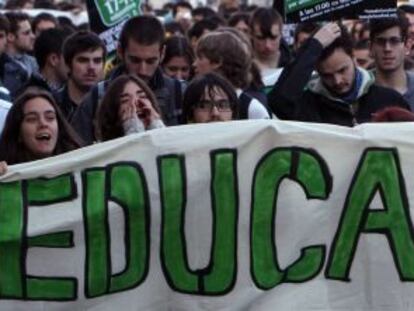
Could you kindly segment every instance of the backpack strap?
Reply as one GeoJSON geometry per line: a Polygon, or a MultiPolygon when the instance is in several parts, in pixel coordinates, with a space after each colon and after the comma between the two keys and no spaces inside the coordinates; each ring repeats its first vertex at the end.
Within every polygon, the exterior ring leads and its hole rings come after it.
{"type": "Polygon", "coordinates": [[[99,83],[98,81],[97,87],[97,91],[98,101],[100,101],[103,97],[105,93],[106,86],[105,83],[107,81],[100,81],[99,83]]]}
{"type": "Polygon", "coordinates": [[[248,119],[248,110],[252,97],[247,94],[244,92],[242,92],[239,98],[239,119],[248,119]]]}
{"type": "Polygon", "coordinates": [[[100,105],[101,100],[103,97],[105,93],[105,91],[107,87],[108,81],[104,80],[104,81],[97,82],[99,83],[92,89],[92,95],[91,93],[92,101],[92,108],[93,116],[95,116],[97,112],[100,105]]]}
{"type": "Polygon", "coordinates": [[[178,124],[184,124],[183,113],[182,103],[182,99],[183,93],[184,83],[180,81],[177,79],[174,80],[175,86],[175,112],[177,116],[178,124]]]}
{"type": "Polygon", "coordinates": [[[252,100],[256,100],[265,108],[270,119],[272,119],[272,112],[269,106],[266,102],[264,102],[257,97],[250,94],[245,91],[243,91],[240,96],[239,99],[239,104],[240,102],[239,109],[239,119],[248,119],[248,112],[250,104],[252,100]]]}

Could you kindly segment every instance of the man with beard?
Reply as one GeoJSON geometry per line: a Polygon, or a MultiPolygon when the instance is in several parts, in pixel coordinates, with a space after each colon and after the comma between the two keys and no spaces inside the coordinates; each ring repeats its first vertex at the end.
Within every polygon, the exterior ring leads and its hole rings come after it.
{"type": "MultiPolygon", "coordinates": [[[[22,64],[12,58],[6,53],[7,45],[7,40],[10,28],[10,24],[7,18],[2,14],[0,14],[0,103],[4,102],[11,102],[14,97],[18,94],[18,90],[26,83],[29,77],[28,74],[22,64]]],[[[6,114],[0,112],[0,124],[3,116],[6,114]]],[[[5,107],[0,107],[3,112],[5,107]]]]}
{"type": "Polygon", "coordinates": [[[122,74],[131,74],[136,75],[143,79],[154,93],[160,108],[164,123],[167,125],[176,125],[182,123],[182,109],[181,107],[182,95],[181,83],[177,80],[171,79],[163,74],[160,65],[164,52],[164,45],[165,33],[163,25],[156,17],[147,15],[141,15],[129,19],[124,25],[120,35],[117,52],[117,55],[121,62],[119,66],[112,72],[108,80],[98,83],[89,93],[74,116],[71,122],[75,129],[82,138],[86,144],[91,144],[95,139],[94,121],[98,107],[99,100],[103,95],[110,82],[122,74]]]}
{"type": "Polygon", "coordinates": [[[382,86],[391,88],[402,94],[412,110],[414,109],[414,73],[404,70],[404,60],[409,51],[406,44],[408,37],[409,22],[405,17],[400,16],[397,18],[391,18],[372,20],[370,23],[370,38],[371,42],[370,51],[375,63],[375,73],[376,83],[382,86]]]}
{"type": "Polygon", "coordinates": [[[328,23],[319,29],[312,38],[308,40],[300,50],[296,59],[286,67],[278,81],[268,96],[269,102],[275,114],[281,119],[285,119],[353,126],[360,123],[370,121],[373,113],[387,106],[398,106],[409,109],[407,104],[400,94],[393,90],[376,85],[373,76],[364,69],[356,67],[352,53],[352,41],[348,33],[336,23],[328,23]],[[316,69],[318,76],[311,80],[312,72],[316,69]]]}
{"type": "Polygon", "coordinates": [[[58,28],[52,28],[42,31],[35,41],[34,50],[34,55],[39,66],[39,73],[33,73],[28,81],[19,92],[22,92],[29,87],[35,86],[36,87],[41,88],[53,94],[59,91],[67,81],[67,68],[63,57],[62,50],[63,44],[65,40],[72,32],[58,28]]]}
{"type": "Polygon", "coordinates": [[[12,11],[5,14],[10,24],[10,30],[7,36],[7,51],[8,55],[21,64],[24,68],[29,76],[34,72],[38,72],[38,65],[34,57],[29,54],[33,51],[33,47],[35,38],[31,27],[29,14],[28,16],[26,13],[18,12],[14,12],[12,11]]]}
{"type": "Polygon", "coordinates": [[[80,105],[85,96],[93,86],[103,79],[104,75],[104,67],[106,55],[106,49],[103,41],[95,33],[84,31],[80,31],[69,36],[65,41],[63,47],[63,57],[68,70],[68,79],[66,85],[56,93],[56,99],[63,113],[69,121],[72,119],[73,115],[80,105]]]}

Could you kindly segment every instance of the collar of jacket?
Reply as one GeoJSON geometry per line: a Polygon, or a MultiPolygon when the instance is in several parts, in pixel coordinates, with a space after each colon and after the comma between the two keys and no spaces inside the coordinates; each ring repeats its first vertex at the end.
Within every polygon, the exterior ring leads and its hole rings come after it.
{"type": "MultiPolygon", "coordinates": [[[[151,79],[149,80],[148,85],[149,86],[151,90],[155,91],[157,89],[163,88],[164,86],[164,79],[163,74],[160,68],[158,67],[155,72],[151,79]]],[[[113,70],[109,76],[109,80],[112,80],[123,74],[127,74],[127,72],[125,66],[121,65],[120,65],[113,70]]]]}
{"type": "Polygon", "coordinates": [[[53,83],[45,78],[42,74],[37,72],[33,72],[31,76],[31,79],[35,81],[47,89],[48,91],[53,93],[54,92],[58,91],[62,88],[63,84],[57,84],[53,83]]]}
{"type": "MultiPolygon", "coordinates": [[[[323,84],[319,75],[315,75],[315,77],[310,80],[307,86],[307,89],[312,92],[323,96],[331,100],[343,103],[345,103],[345,101],[337,97],[331,93],[329,91],[323,84]]],[[[359,67],[355,67],[362,75],[362,82],[358,91],[357,99],[366,94],[371,86],[376,82],[374,76],[371,72],[359,67]]]]}

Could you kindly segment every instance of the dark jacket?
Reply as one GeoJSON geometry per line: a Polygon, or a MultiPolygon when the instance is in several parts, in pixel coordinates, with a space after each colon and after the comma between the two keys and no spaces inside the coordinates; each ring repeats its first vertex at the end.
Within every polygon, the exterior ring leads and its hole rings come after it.
{"type": "Polygon", "coordinates": [[[280,56],[279,63],[278,67],[284,67],[288,65],[291,61],[293,57],[288,44],[285,39],[282,38],[280,42],[280,48],[279,46],[280,56]]]}
{"type": "Polygon", "coordinates": [[[324,86],[319,77],[311,79],[312,73],[315,68],[315,65],[323,49],[322,45],[315,39],[310,39],[302,48],[299,52],[297,58],[284,69],[278,81],[268,95],[269,104],[278,118],[288,120],[308,121],[312,122],[329,123],[348,126],[352,126],[356,124],[370,121],[373,113],[387,106],[398,106],[409,109],[408,105],[400,94],[393,90],[375,85],[373,76],[368,72],[360,68],[356,68],[362,73],[362,81],[356,101],[352,103],[347,103],[331,94],[324,86]]]}
{"type": "Polygon", "coordinates": [[[78,108],[78,106],[70,97],[68,92],[68,88],[67,84],[61,88],[57,91],[53,92],[54,97],[61,111],[67,120],[70,122],[78,108]]]}
{"type": "Polygon", "coordinates": [[[19,93],[24,91],[25,90],[30,87],[34,87],[39,88],[48,92],[53,92],[52,88],[44,78],[43,76],[36,72],[34,72],[30,77],[26,83],[24,85],[19,91],[19,93]]]}
{"type": "Polygon", "coordinates": [[[50,93],[54,95],[56,93],[63,87],[61,86],[53,85],[46,80],[41,74],[37,72],[33,72],[28,80],[18,92],[19,94],[23,92],[28,88],[31,87],[35,87],[41,89],[50,93]]]}
{"type": "MultiPolygon", "coordinates": [[[[172,79],[162,74],[161,70],[157,69],[154,75],[148,84],[156,96],[159,107],[160,107],[163,120],[166,125],[175,125],[182,124],[182,85],[178,80],[172,79]]],[[[71,123],[86,144],[92,144],[95,140],[95,130],[94,125],[99,101],[103,96],[107,88],[111,81],[125,72],[124,67],[117,67],[108,80],[98,83],[86,96],[79,107],[73,115],[71,123]]]]}
{"type": "Polygon", "coordinates": [[[3,52],[0,57],[0,78],[3,86],[7,88],[10,92],[11,98],[13,99],[20,94],[19,91],[22,87],[28,80],[29,76],[25,69],[17,61],[13,60],[10,56],[3,52]]]}

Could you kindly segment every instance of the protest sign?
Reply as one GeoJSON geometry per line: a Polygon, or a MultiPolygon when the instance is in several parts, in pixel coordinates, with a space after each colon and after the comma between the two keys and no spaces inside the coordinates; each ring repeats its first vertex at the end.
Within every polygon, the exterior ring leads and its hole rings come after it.
{"type": "Polygon", "coordinates": [[[366,125],[350,128],[336,126],[265,120],[256,120],[159,129],[92,146],[53,158],[12,167],[0,183],[0,310],[334,310],[411,310],[414,303],[414,240],[412,220],[414,195],[414,144],[412,140],[413,125],[366,125]]]}
{"type": "Polygon", "coordinates": [[[390,17],[396,15],[396,10],[397,0],[319,0],[274,0],[273,5],[283,16],[286,23],[296,23],[308,21],[330,21],[337,20],[342,18],[347,19],[364,19],[390,17]]]}
{"type": "Polygon", "coordinates": [[[91,30],[98,34],[105,43],[108,53],[113,54],[117,47],[118,38],[123,25],[127,19],[140,14],[141,0],[88,0],[86,1],[91,30]]]}

